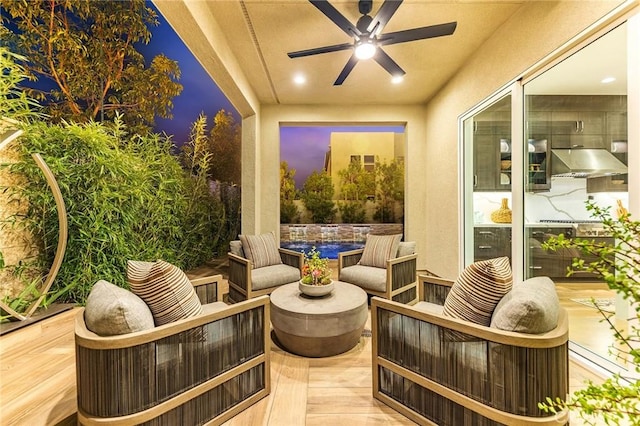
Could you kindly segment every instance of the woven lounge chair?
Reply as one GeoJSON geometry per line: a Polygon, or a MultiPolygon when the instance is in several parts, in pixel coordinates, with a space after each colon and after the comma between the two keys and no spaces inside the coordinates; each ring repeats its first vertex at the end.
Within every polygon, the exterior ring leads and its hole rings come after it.
{"type": "MultiPolygon", "coordinates": [[[[419,301],[414,307],[374,297],[371,302],[372,340],[373,396],[419,424],[474,426],[495,425],[559,425],[568,423],[567,411],[552,415],[539,409],[537,404],[547,398],[565,398],[568,392],[568,324],[566,310],[559,308],[556,326],[549,331],[537,334],[502,330],[442,315],[442,307],[454,281],[425,276],[419,276],[419,301]]],[[[554,284],[546,277],[532,278],[548,288],[554,284]]],[[[518,285],[525,288],[533,283],[528,280],[518,285]]],[[[494,312],[493,319],[497,314],[500,304],[494,312]]]]}
{"type": "Polygon", "coordinates": [[[85,322],[84,310],[77,315],[75,329],[77,369],[78,422],[85,425],[110,424],[155,424],[182,425],[221,424],[270,393],[270,349],[269,302],[266,296],[230,306],[218,301],[218,285],[222,277],[218,276],[191,280],[203,307],[203,314],[144,330],[126,334],[102,337],[90,331],[85,322]]]}
{"type": "Polygon", "coordinates": [[[228,254],[229,264],[229,302],[233,303],[254,298],[263,295],[267,295],[280,286],[300,280],[304,259],[303,253],[277,247],[273,233],[254,236],[241,236],[242,240],[235,240],[230,243],[231,250],[228,254]]]}
{"type": "Polygon", "coordinates": [[[395,245],[391,243],[384,248],[384,253],[380,250],[372,255],[370,262],[366,262],[368,248],[367,244],[371,245],[374,240],[388,239],[395,236],[374,236],[369,236],[364,248],[339,253],[338,264],[338,275],[340,281],[349,283],[360,287],[369,294],[404,303],[414,303],[417,299],[417,277],[416,273],[417,257],[415,250],[415,242],[399,242],[399,235],[395,245]]]}

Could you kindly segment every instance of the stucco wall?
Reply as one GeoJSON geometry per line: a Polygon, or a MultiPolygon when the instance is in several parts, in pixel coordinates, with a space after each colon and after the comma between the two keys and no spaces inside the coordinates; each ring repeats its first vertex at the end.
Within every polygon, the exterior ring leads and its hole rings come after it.
{"type": "MultiPolygon", "coordinates": [[[[425,220],[424,262],[429,270],[441,276],[456,277],[459,271],[459,220],[462,213],[458,197],[459,152],[458,147],[458,117],[488,96],[509,83],[535,64],[581,32],[623,2],[619,1],[586,1],[544,2],[527,2],[484,44],[459,72],[428,104],[426,110],[426,134],[425,161],[428,171],[425,181],[428,198],[425,220]]],[[[407,155],[408,163],[415,157],[407,155]]]]}

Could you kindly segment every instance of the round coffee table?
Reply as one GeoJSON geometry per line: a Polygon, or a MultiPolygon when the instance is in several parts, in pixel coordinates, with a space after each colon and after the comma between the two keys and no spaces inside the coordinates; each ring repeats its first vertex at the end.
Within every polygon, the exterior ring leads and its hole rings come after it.
{"type": "Polygon", "coordinates": [[[342,353],[354,347],[358,342],[362,333],[368,314],[366,293],[360,287],[334,280],[334,291],[328,295],[321,297],[311,297],[304,295],[299,291],[297,282],[280,287],[272,292],[270,298],[271,323],[278,341],[284,348],[293,353],[308,357],[325,357],[342,353]]]}

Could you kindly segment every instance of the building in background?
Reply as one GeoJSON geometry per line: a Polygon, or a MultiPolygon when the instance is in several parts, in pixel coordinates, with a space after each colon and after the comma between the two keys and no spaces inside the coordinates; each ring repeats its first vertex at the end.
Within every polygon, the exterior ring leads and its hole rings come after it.
{"type": "Polygon", "coordinates": [[[404,133],[386,132],[331,132],[329,148],[326,154],[324,168],[327,173],[331,176],[335,191],[334,196],[335,200],[341,199],[341,189],[339,171],[347,168],[351,162],[359,162],[364,169],[371,172],[375,171],[375,163],[378,161],[382,163],[388,163],[395,159],[404,161],[404,133]]]}

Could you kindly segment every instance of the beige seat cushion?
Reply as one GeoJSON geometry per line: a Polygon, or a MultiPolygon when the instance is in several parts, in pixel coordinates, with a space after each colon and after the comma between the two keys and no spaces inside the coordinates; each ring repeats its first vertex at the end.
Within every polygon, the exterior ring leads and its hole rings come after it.
{"type": "Polygon", "coordinates": [[[92,288],[86,302],[84,317],[87,329],[101,336],[108,336],[125,334],[155,328],[154,320],[150,310],[143,300],[131,292],[101,279],[92,288]]]}
{"type": "Polygon", "coordinates": [[[156,325],[161,325],[202,314],[202,306],[189,279],[180,268],[161,260],[154,262],[134,261],[130,260],[127,264],[127,279],[132,291],[146,302],[151,310],[156,325]]]}
{"type": "Polygon", "coordinates": [[[250,260],[254,269],[262,268],[262,267],[280,264],[282,263],[274,233],[270,232],[265,234],[257,235],[241,235],[239,236],[246,259],[250,260]]]}
{"type": "Polygon", "coordinates": [[[369,290],[383,292],[386,290],[386,269],[368,266],[358,265],[355,265],[343,268],[340,272],[340,280],[349,283],[356,285],[366,290],[369,290]]]}
{"type": "Polygon", "coordinates": [[[512,274],[508,257],[502,257],[477,262],[466,267],[454,283],[444,303],[443,315],[457,318],[489,327],[494,309],[504,295],[512,289],[512,274]]]}
{"type": "Polygon", "coordinates": [[[251,273],[252,290],[259,290],[295,282],[301,279],[300,271],[298,268],[284,264],[267,266],[257,269],[253,269],[251,273]]]}
{"type": "Polygon", "coordinates": [[[545,333],[557,327],[560,305],[554,283],[550,278],[542,276],[528,279],[513,286],[512,290],[501,299],[494,311],[491,322],[491,326],[502,330],[535,334],[545,333]]]}
{"type": "Polygon", "coordinates": [[[401,236],[400,234],[394,235],[373,235],[369,234],[367,238],[361,259],[360,259],[359,264],[363,266],[369,266],[381,268],[386,268],[386,261],[395,258],[398,252],[398,247],[400,242],[401,236]]]}

